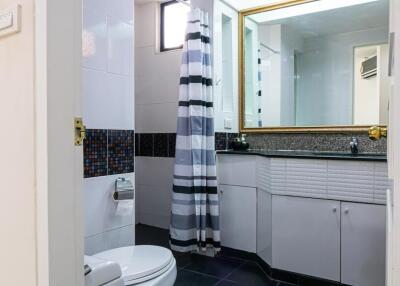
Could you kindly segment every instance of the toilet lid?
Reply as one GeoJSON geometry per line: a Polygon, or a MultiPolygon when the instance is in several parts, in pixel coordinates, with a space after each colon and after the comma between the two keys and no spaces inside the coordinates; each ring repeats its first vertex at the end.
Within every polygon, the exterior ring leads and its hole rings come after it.
{"type": "Polygon", "coordinates": [[[122,271],[122,276],[125,282],[136,280],[149,276],[169,266],[173,258],[172,252],[166,248],[155,246],[133,246],[131,247],[126,247],[109,250],[95,255],[95,257],[113,261],[119,263],[122,271]]]}

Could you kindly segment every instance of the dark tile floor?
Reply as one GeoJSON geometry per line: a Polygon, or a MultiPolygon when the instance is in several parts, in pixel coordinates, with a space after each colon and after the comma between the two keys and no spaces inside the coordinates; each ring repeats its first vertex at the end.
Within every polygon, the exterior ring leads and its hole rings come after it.
{"type": "MultiPolygon", "coordinates": [[[[250,286],[296,286],[273,280],[266,275],[257,263],[241,258],[229,256],[221,254],[214,258],[193,254],[185,254],[174,252],[178,268],[178,274],[175,286],[237,286],[241,285],[250,286]]],[[[156,228],[144,225],[136,225],[136,245],[156,245],[169,247],[168,238],[168,231],[163,229],[156,228]]]]}

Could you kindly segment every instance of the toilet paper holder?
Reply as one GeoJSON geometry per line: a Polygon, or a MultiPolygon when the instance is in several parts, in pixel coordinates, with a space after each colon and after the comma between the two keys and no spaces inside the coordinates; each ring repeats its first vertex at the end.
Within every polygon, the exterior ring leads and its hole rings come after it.
{"type": "Polygon", "coordinates": [[[134,198],[134,188],[131,180],[127,178],[121,178],[123,177],[116,179],[115,186],[115,190],[113,194],[113,199],[116,201],[129,200],[133,200],[134,198]]]}

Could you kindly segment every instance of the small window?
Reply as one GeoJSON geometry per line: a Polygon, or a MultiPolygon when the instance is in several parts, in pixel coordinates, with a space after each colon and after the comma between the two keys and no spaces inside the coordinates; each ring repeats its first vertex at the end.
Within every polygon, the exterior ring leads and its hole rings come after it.
{"type": "MultiPolygon", "coordinates": [[[[190,10],[189,6],[174,0],[175,1],[170,1],[161,3],[160,16],[160,52],[178,49],[183,47],[186,25],[187,18],[187,14],[190,10]]],[[[191,1],[186,1],[189,3],[191,1]]]]}

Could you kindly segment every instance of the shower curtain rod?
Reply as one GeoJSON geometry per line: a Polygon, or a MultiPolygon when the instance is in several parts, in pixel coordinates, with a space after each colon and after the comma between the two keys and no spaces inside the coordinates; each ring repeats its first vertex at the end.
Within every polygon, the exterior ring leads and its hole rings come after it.
{"type": "Polygon", "coordinates": [[[275,54],[280,54],[280,52],[275,50],[271,48],[265,44],[264,43],[260,43],[261,46],[267,49],[275,54]]]}

